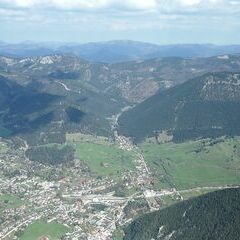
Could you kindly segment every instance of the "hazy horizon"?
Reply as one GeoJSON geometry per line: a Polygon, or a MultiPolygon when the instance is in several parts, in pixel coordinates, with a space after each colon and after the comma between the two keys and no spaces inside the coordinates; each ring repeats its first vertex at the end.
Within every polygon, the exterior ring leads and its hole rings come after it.
{"type": "Polygon", "coordinates": [[[5,44],[15,45],[22,44],[26,44],[52,45],[50,44],[59,46],[64,45],[78,45],[104,43],[109,43],[114,42],[112,43],[123,42],[133,42],[138,43],[136,42],[142,43],[155,45],[162,46],[187,45],[193,45],[220,46],[229,46],[240,45],[240,42],[236,43],[221,44],[210,42],[205,42],[201,43],[195,42],[197,43],[191,42],[182,42],[170,43],[162,44],[162,43],[146,41],[142,40],[122,39],[112,39],[101,41],[95,40],[97,41],[87,41],[83,42],[79,41],[72,42],[64,41],[47,41],[49,40],[43,41],[37,41],[31,40],[25,39],[27,40],[17,41],[16,42],[10,41],[4,41],[0,40],[0,43],[5,44]]]}
{"type": "Polygon", "coordinates": [[[147,0],[77,0],[73,1],[61,0],[0,0],[0,24],[1,32],[0,41],[15,43],[26,41],[45,42],[67,42],[80,43],[106,41],[111,41],[115,39],[128,39],[164,45],[184,43],[195,43],[202,44],[211,43],[219,45],[227,45],[240,43],[239,23],[240,4],[240,0],[147,0]]]}

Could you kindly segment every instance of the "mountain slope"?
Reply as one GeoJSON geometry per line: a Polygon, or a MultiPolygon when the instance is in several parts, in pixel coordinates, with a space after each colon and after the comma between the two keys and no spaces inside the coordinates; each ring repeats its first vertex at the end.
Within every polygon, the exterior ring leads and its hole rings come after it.
{"type": "Polygon", "coordinates": [[[140,141],[147,137],[153,136],[162,131],[168,131],[168,135],[173,135],[174,140],[178,141],[195,138],[204,137],[212,137],[224,135],[240,135],[240,74],[237,74],[224,72],[222,73],[207,74],[201,77],[189,81],[175,87],[159,93],[148,99],[122,115],[119,120],[119,133],[132,137],[137,141],[140,141]]]}
{"type": "Polygon", "coordinates": [[[192,78],[197,77],[209,72],[218,72],[223,71],[236,72],[240,71],[240,56],[234,55],[230,55],[207,58],[188,59],[180,58],[172,58],[154,59],[143,61],[134,61],[115,64],[91,63],[74,56],[64,55],[48,55],[48,56],[21,58],[12,58],[0,57],[0,72],[8,76],[20,84],[27,84],[31,82],[35,85],[40,82],[45,86],[54,82],[59,82],[63,83],[69,88],[74,88],[74,90],[79,91],[86,88],[98,93],[110,95],[117,101],[123,101],[131,103],[138,103],[155,94],[159,89],[162,90],[186,81],[192,78]]]}
{"type": "Polygon", "coordinates": [[[36,129],[42,125],[48,123],[53,117],[53,111],[49,110],[49,106],[59,99],[59,96],[45,93],[38,92],[33,89],[29,87],[23,87],[0,75],[0,134],[2,136],[15,134],[23,132],[27,132],[36,129]]]}
{"type": "Polygon", "coordinates": [[[116,102],[111,102],[111,96],[104,95],[85,90],[81,92],[63,91],[64,87],[57,83],[40,84],[32,83],[22,86],[8,78],[0,76],[0,136],[4,137],[9,136],[21,136],[29,142],[29,145],[44,144],[53,142],[58,143],[65,142],[65,132],[70,132],[81,131],[89,133],[107,136],[111,136],[111,126],[105,116],[111,116],[116,110],[121,108],[121,105],[116,102]],[[44,87],[49,87],[48,91],[44,91],[44,87]]]}
{"type": "Polygon", "coordinates": [[[52,112],[54,117],[46,129],[45,128],[39,129],[38,135],[48,132],[54,134],[59,132],[62,134],[67,131],[82,131],[86,133],[108,136],[112,136],[111,121],[113,115],[117,115],[124,107],[141,102],[157,92],[181,83],[192,77],[200,76],[206,72],[223,70],[230,71],[239,71],[240,67],[240,57],[232,55],[201,59],[187,59],[177,58],[155,59],[144,61],[136,61],[116,64],[90,63],[75,56],[65,55],[50,55],[48,56],[19,58],[0,57],[0,73],[12,82],[23,88],[39,93],[54,96],[58,96],[58,100],[52,103],[47,107],[31,115],[31,119],[37,116],[43,116],[52,112]],[[78,118],[79,122],[74,121],[78,118]]]}
{"type": "Polygon", "coordinates": [[[239,205],[240,195],[240,188],[235,189],[230,189],[214,192],[176,204],[165,209],[145,215],[136,220],[125,229],[125,235],[124,240],[148,240],[152,239],[159,240],[204,240],[208,239],[215,240],[238,240],[240,237],[239,217],[240,211],[239,205]]]}

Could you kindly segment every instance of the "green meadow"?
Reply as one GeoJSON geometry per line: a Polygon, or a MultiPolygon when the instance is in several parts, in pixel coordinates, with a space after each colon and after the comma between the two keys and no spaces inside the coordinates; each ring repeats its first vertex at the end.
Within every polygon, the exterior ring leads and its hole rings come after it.
{"type": "Polygon", "coordinates": [[[48,223],[41,221],[36,221],[36,222],[28,226],[25,230],[20,238],[20,240],[38,240],[42,237],[48,237],[49,240],[60,240],[63,235],[69,231],[69,228],[61,224],[54,222],[48,223]]]}
{"type": "Polygon", "coordinates": [[[21,207],[19,206],[23,205],[23,201],[19,198],[15,196],[11,195],[0,195],[0,213],[5,210],[8,209],[21,207]]]}
{"type": "Polygon", "coordinates": [[[81,134],[79,136],[73,135],[68,135],[67,139],[70,144],[75,148],[75,155],[76,159],[84,162],[89,168],[92,174],[94,174],[97,176],[106,176],[114,178],[121,178],[124,171],[133,170],[135,169],[134,160],[136,157],[136,153],[132,151],[128,151],[120,149],[116,144],[110,143],[105,139],[100,137],[96,138],[90,137],[91,136],[81,134]]]}
{"type": "Polygon", "coordinates": [[[90,168],[91,172],[96,174],[100,176],[104,176],[121,177],[121,173],[126,170],[130,170],[134,169],[134,165],[133,161],[136,153],[125,151],[120,149],[116,146],[112,145],[105,145],[93,143],[81,142],[83,143],[75,143],[74,146],[76,150],[76,157],[80,160],[84,161],[88,166],[90,168]]]}
{"type": "Polygon", "coordinates": [[[179,189],[184,189],[202,186],[213,186],[239,184],[240,182],[240,138],[220,138],[222,139],[192,141],[176,144],[178,143],[152,144],[146,143],[141,146],[146,161],[154,174],[156,184],[158,188],[171,187],[176,187],[179,189]]]}
{"type": "Polygon", "coordinates": [[[0,142],[0,155],[2,153],[6,153],[8,149],[8,147],[6,143],[4,142],[0,142]]]}

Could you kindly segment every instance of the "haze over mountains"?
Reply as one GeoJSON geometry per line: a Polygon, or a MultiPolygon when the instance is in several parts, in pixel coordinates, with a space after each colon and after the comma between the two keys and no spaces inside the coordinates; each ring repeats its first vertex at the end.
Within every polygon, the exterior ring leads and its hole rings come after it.
{"type": "MultiPolygon", "coordinates": [[[[0,226],[1,234],[12,237],[28,234],[27,225],[21,224],[21,219],[29,219],[29,225],[38,223],[38,213],[43,212],[41,220],[50,219],[68,227],[56,236],[62,236],[67,232],[65,239],[83,239],[146,240],[199,239],[234,240],[239,238],[238,201],[239,197],[240,125],[240,63],[239,46],[218,47],[211,45],[191,45],[159,46],[140,42],[119,41],[113,42],[66,46],[42,44],[7,45],[1,42],[0,69],[0,165],[5,172],[0,174],[3,200],[0,206],[0,221],[2,205],[11,208],[11,196],[18,197],[21,201],[20,207],[30,203],[32,208],[17,208],[20,217],[17,223],[21,227],[16,230],[16,219],[10,216],[8,211],[4,212],[4,223],[0,226]],[[226,189],[223,191],[212,193],[167,207],[172,204],[217,189],[226,189]],[[11,223],[13,228],[5,228],[11,223]]],[[[45,229],[33,239],[45,236],[45,229]]]]}
{"type": "Polygon", "coordinates": [[[240,240],[240,42],[240,0],[0,0],[0,222],[0,240],[240,240]]]}
{"type": "MultiPolygon", "coordinates": [[[[208,128],[200,130],[209,133],[213,131],[222,132],[223,124],[228,128],[230,132],[238,133],[238,119],[235,115],[230,122],[224,118],[225,111],[219,110],[219,118],[215,123],[210,115],[218,109],[231,107],[234,112],[238,109],[238,74],[220,73],[221,71],[238,72],[240,65],[240,55],[223,55],[214,57],[189,59],[179,58],[163,58],[159,59],[135,61],[111,64],[107,63],[92,63],[74,56],[66,55],[50,55],[42,57],[30,57],[22,58],[0,57],[1,79],[3,85],[8,87],[8,92],[14,92],[16,88],[22,89],[13,96],[6,95],[4,101],[6,108],[2,109],[1,116],[3,129],[10,133],[27,132],[21,122],[25,122],[30,128],[37,123],[51,124],[52,133],[63,132],[73,129],[108,136],[112,135],[112,124],[110,120],[112,116],[117,114],[125,107],[142,103],[120,117],[120,132],[134,138],[141,138],[150,135],[157,130],[179,130],[190,124],[189,129],[198,128],[198,119],[194,111],[196,103],[205,111],[207,105],[209,109],[206,120],[207,127],[216,128],[210,132],[208,128]],[[68,124],[69,117],[67,117],[70,108],[70,117],[76,114],[77,122],[68,124]],[[223,91],[227,92],[218,99],[212,99],[219,94],[215,91],[223,91]],[[210,96],[204,98],[202,94],[205,86],[211,86],[204,91],[210,96]],[[21,108],[21,112],[13,112],[12,108],[21,108]],[[203,75],[209,72],[219,72],[218,74],[203,75]],[[211,88],[212,80],[218,87],[211,88]],[[180,85],[192,78],[196,79],[180,85]],[[166,91],[163,90],[179,85],[166,91]],[[143,127],[144,123],[148,122],[147,126],[143,127]],[[161,112],[160,116],[154,111],[161,112]],[[191,125],[188,119],[192,119],[191,125]],[[50,123],[45,122],[48,118],[50,123]],[[134,116],[130,115],[132,110],[134,116]],[[33,101],[28,101],[29,97],[33,101]],[[219,121],[224,121],[221,125],[219,121]],[[230,123],[231,128],[227,127],[230,123]]],[[[205,128],[204,123],[199,123],[201,128],[205,128]]],[[[51,135],[51,131],[47,132],[51,135]]]]}
{"type": "Polygon", "coordinates": [[[164,45],[160,45],[136,41],[118,40],[119,41],[100,42],[96,42],[80,44],[76,43],[66,44],[62,43],[36,43],[28,42],[16,44],[11,44],[0,42],[0,55],[15,57],[19,57],[40,56],[52,54],[64,54],[62,53],[73,54],[88,61],[99,62],[105,62],[109,63],[129,61],[133,60],[169,57],[195,58],[198,57],[208,57],[226,54],[236,54],[240,53],[240,45],[227,45],[223,46],[210,44],[184,44],[164,45]]]}

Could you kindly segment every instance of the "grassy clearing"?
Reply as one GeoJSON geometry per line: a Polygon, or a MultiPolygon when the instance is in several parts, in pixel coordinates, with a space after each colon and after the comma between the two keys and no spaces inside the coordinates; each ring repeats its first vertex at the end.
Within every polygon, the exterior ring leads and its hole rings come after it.
{"type": "Polygon", "coordinates": [[[180,201],[178,200],[180,199],[175,198],[177,197],[175,196],[167,195],[169,196],[164,196],[160,199],[162,199],[162,204],[161,208],[165,208],[174,204],[180,201]]]}
{"type": "MultiPolygon", "coordinates": [[[[185,190],[184,192],[180,192],[180,193],[184,200],[186,200],[205,194],[213,191],[215,190],[191,190],[187,191],[185,190]]],[[[161,197],[162,201],[163,201],[162,204],[161,208],[165,208],[178,202],[181,201],[178,195],[166,195],[161,197]]]]}
{"type": "Polygon", "coordinates": [[[0,142],[0,155],[2,153],[6,153],[8,149],[8,147],[6,143],[4,142],[0,142]]]}
{"type": "Polygon", "coordinates": [[[66,134],[66,138],[67,142],[73,142],[71,143],[78,142],[87,142],[99,144],[110,145],[113,143],[109,142],[109,140],[108,138],[100,136],[95,136],[88,134],[76,133],[72,133],[70,134],[66,134]]]}
{"type": "Polygon", "coordinates": [[[87,135],[78,133],[76,134],[67,134],[67,141],[76,149],[75,156],[76,158],[86,163],[90,169],[90,171],[98,176],[108,176],[114,178],[118,178],[122,177],[123,172],[128,170],[132,170],[136,167],[133,162],[136,157],[136,153],[132,151],[127,151],[120,149],[106,138],[102,137],[95,137],[91,135],[87,135]]]}
{"type": "Polygon", "coordinates": [[[112,238],[114,239],[112,240],[123,240],[124,238],[124,234],[122,230],[120,229],[116,229],[113,234],[112,238]]]}
{"type": "Polygon", "coordinates": [[[156,181],[159,187],[166,187],[167,185],[174,186],[180,189],[190,188],[200,186],[213,186],[231,184],[240,184],[240,138],[223,139],[194,141],[178,144],[173,143],[159,144],[161,145],[153,144],[144,144],[141,146],[147,163],[155,174],[156,181]]]}
{"type": "Polygon", "coordinates": [[[199,196],[200,196],[204,194],[206,194],[210,192],[217,191],[215,190],[193,190],[191,191],[185,192],[181,192],[181,196],[182,196],[184,200],[199,196]]]}
{"type": "Polygon", "coordinates": [[[0,213],[5,210],[8,209],[17,208],[24,204],[22,200],[19,198],[15,196],[11,195],[0,195],[0,213]]]}
{"type": "Polygon", "coordinates": [[[128,170],[134,169],[134,165],[133,161],[135,157],[135,153],[127,151],[122,150],[118,148],[114,145],[109,145],[111,146],[101,144],[91,143],[81,142],[83,143],[77,143],[73,144],[76,150],[76,157],[81,160],[85,162],[89,167],[92,173],[94,173],[100,176],[104,176],[121,177],[123,171],[128,170]]]}
{"type": "Polygon", "coordinates": [[[20,238],[20,240],[38,240],[42,237],[44,237],[44,236],[49,238],[49,240],[60,240],[63,235],[69,231],[69,228],[61,224],[54,222],[48,223],[41,221],[36,221],[36,222],[30,225],[26,228],[24,232],[20,238]]]}

